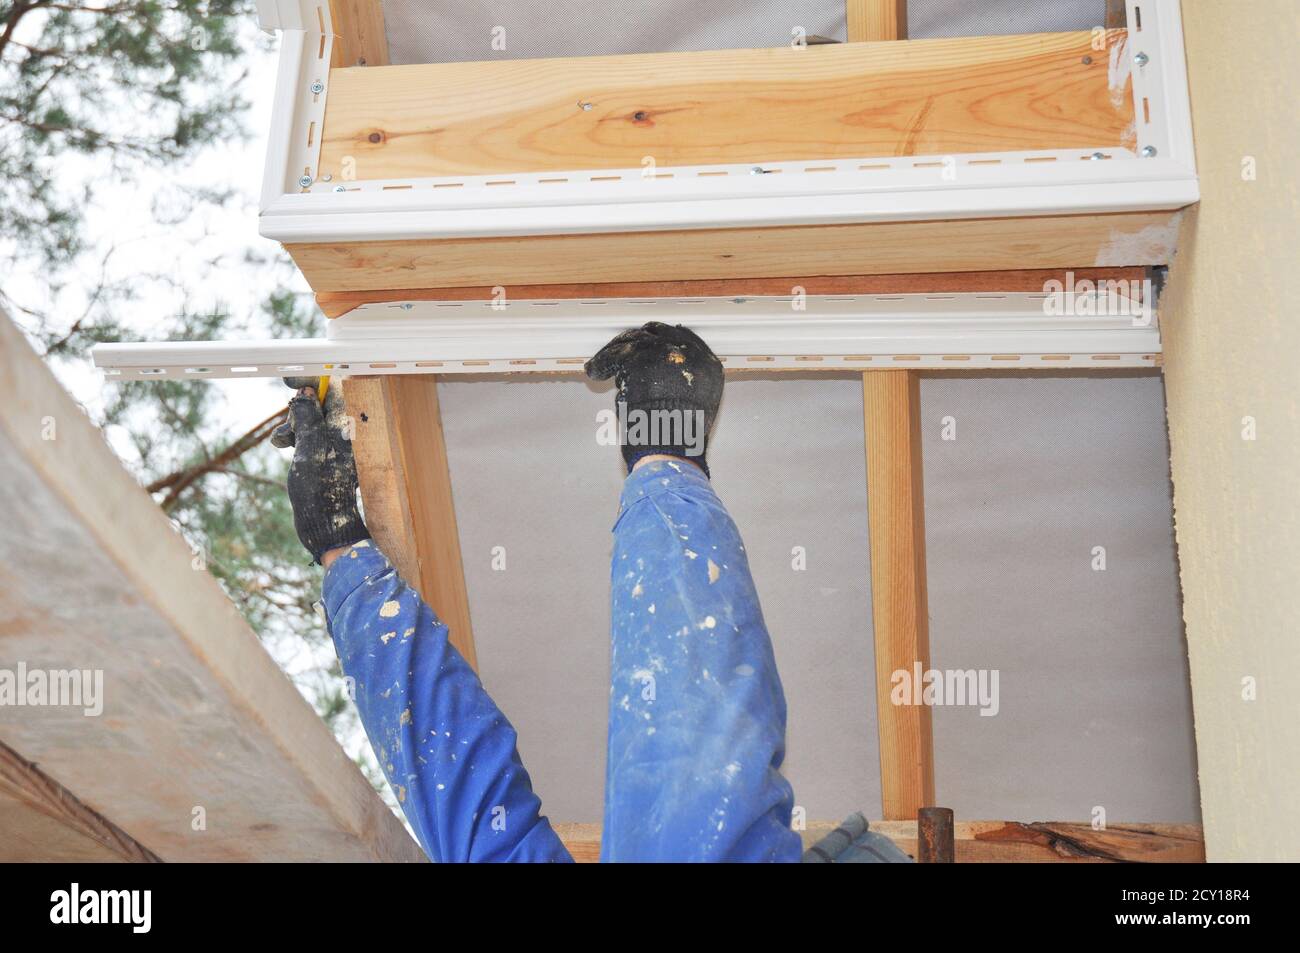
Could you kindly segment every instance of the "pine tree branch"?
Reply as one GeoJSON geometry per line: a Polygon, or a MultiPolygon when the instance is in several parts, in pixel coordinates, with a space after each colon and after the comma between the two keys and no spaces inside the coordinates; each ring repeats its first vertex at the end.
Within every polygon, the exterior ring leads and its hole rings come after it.
{"type": "Polygon", "coordinates": [[[269,437],[272,431],[287,419],[287,409],[283,409],[260,422],[213,457],[187,468],[177,471],[146,486],[147,492],[156,493],[167,489],[167,494],[159,505],[168,513],[176,504],[181,494],[208,473],[221,470],[269,437]]]}

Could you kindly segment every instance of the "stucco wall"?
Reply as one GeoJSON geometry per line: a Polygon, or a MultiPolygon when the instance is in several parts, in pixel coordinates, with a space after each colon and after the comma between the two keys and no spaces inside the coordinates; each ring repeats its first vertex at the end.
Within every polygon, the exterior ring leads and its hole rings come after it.
{"type": "Polygon", "coordinates": [[[1297,200],[1300,139],[1294,96],[1299,79],[1294,40],[1300,30],[1300,5],[1291,0],[1256,0],[1248,4],[1184,0],[1183,12],[1202,201],[1187,219],[1162,309],[1175,514],[1192,685],[1207,858],[1214,860],[1300,860],[1300,517],[1300,400],[1300,324],[1287,281],[1300,276],[1300,205],[1297,200]],[[1248,680],[1253,678],[1257,697],[1249,701],[1248,680]]]}

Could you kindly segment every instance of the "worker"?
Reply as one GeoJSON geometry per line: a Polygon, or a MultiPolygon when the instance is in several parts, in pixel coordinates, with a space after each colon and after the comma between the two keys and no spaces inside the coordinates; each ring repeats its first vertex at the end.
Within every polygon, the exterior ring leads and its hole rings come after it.
{"type": "MultiPolygon", "coordinates": [[[[590,378],[615,380],[627,475],[613,532],[609,720],[601,858],[605,861],[797,861],[802,855],[800,836],[791,829],[793,791],[779,771],[784,752],[786,702],[740,534],[710,484],[706,442],[724,390],[722,363],[692,330],[653,322],[618,335],[585,365],[590,378]]],[[[382,769],[424,851],[435,861],[569,861],[571,857],[548,822],[517,751],[515,730],[448,638],[448,628],[377,549],[357,508],[357,477],[338,388],[329,389],[323,407],[313,386],[302,386],[290,401],[287,432],[276,442],[295,446],[287,483],[298,537],[325,571],[322,593],[326,619],[360,716],[382,769]]]]}

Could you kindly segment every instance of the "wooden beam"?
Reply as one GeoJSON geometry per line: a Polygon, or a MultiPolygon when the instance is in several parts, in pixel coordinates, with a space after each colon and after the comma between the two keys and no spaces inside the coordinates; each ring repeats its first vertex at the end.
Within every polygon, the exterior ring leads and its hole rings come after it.
{"type": "Polygon", "coordinates": [[[348,415],[353,418],[355,430],[353,444],[367,525],[377,544],[406,582],[416,589],[449,628],[449,639],[473,668],[477,664],[447,457],[434,375],[351,377],[343,384],[348,415]]]}
{"type": "Polygon", "coordinates": [[[930,707],[912,698],[910,705],[891,702],[892,674],[901,670],[910,679],[916,665],[929,669],[928,618],[918,376],[913,372],[898,370],[863,374],[867,466],[872,606],[874,632],[877,710],[883,811],[886,820],[915,820],[918,808],[934,804],[935,796],[930,707]]]}
{"type": "Polygon", "coordinates": [[[0,534],[0,631],[6,670],[23,663],[29,673],[78,670],[83,685],[101,684],[102,691],[80,693],[82,705],[0,705],[0,739],[83,804],[164,861],[228,861],[421,860],[422,852],[280,668],[205,567],[206,553],[191,549],[164,513],[117,461],[105,440],[7,318],[0,314],[0,534]]]}
{"type": "Polygon", "coordinates": [[[907,38],[907,0],[846,0],[847,38],[849,42],[900,40],[907,38]]]}
{"type": "MultiPolygon", "coordinates": [[[[658,167],[1051,149],[1133,147],[1136,142],[1130,78],[1111,90],[1106,56],[1097,56],[1089,32],[810,46],[806,47],[393,66],[331,72],[320,159],[321,174],[341,177],[346,156],[357,180],[603,169],[641,169],[649,156],[658,167]]],[[[1124,31],[1113,31],[1108,42],[1123,42],[1124,31]]]]}
{"type": "Polygon", "coordinates": [[[941,272],[1162,265],[1171,261],[1178,231],[1179,212],[1134,212],[1113,214],[711,230],[667,231],[533,237],[286,244],[286,248],[316,293],[427,287],[464,287],[753,278],[798,275],[919,274],[941,272]]]}
{"type": "MultiPolygon", "coordinates": [[[[1202,863],[1205,859],[1201,827],[1193,824],[1118,824],[1099,831],[1085,823],[1057,822],[972,821],[954,824],[957,863],[1000,862],[1101,862],[1202,863]]],[[[560,823],[552,825],[577,862],[595,862],[599,859],[601,824],[560,823]]],[[[870,829],[889,837],[907,854],[917,856],[916,821],[871,821],[870,829]]],[[[839,826],[832,822],[810,822],[801,834],[805,849],[839,826]]]]}
{"type": "Polygon", "coordinates": [[[382,0],[328,0],[334,40],[331,50],[331,69],[363,66],[376,67],[390,64],[382,0]]]}
{"type": "MultiPolygon", "coordinates": [[[[1042,291],[1048,281],[1066,281],[1065,269],[1021,269],[1008,271],[934,273],[910,275],[862,275],[719,279],[671,280],[649,282],[544,284],[508,286],[504,288],[510,300],[537,300],[786,296],[799,286],[808,295],[857,295],[1042,291]]],[[[316,295],[317,305],[328,318],[337,317],[364,304],[391,301],[495,301],[497,287],[476,286],[333,292],[322,292],[316,295]]],[[[1146,273],[1141,267],[1105,269],[1084,268],[1072,269],[1075,281],[1141,283],[1146,273]]]]}

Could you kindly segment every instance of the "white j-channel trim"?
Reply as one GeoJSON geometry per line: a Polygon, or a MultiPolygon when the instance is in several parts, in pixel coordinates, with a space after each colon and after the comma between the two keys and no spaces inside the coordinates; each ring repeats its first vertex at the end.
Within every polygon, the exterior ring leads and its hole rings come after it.
{"type": "Polygon", "coordinates": [[[638,170],[601,170],[514,177],[517,184],[507,187],[490,185],[491,177],[450,180],[457,186],[443,190],[437,180],[399,189],[361,189],[282,196],[261,214],[261,234],[282,242],[332,242],[539,235],[1051,215],[1178,209],[1200,198],[1196,178],[1169,160],[1135,158],[1121,150],[1107,150],[1099,161],[1077,152],[789,163],[774,163],[763,167],[780,173],[752,174],[748,166],[672,168],[673,178],[644,178],[638,170]],[[813,173],[797,168],[814,165],[835,170],[813,173]],[[945,165],[957,171],[950,180],[942,176],[945,165]]]}
{"type": "Polygon", "coordinates": [[[323,129],[333,37],[328,3],[323,0],[258,0],[263,29],[272,22],[281,30],[281,42],[260,205],[263,212],[285,198],[302,195],[304,176],[315,182],[323,129]],[[275,8],[268,13],[261,10],[261,2],[275,8]]]}
{"type": "Polygon", "coordinates": [[[1022,293],[732,298],[529,300],[502,302],[396,302],[364,305],[329,323],[328,338],[299,341],[243,341],[97,345],[92,352],[95,364],[117,379],[438,373],[447,374],[574,370],[618,332],[651,320],[687,324],[703,336],[730,369],[854,370],[874,366],[946,368],[1150,367],[1156,365],[1161,343],[1153,312],[1127,298],[1091,293],[1062,298],[1022,293]]]}
{"type": "Polygon", "coordinates": [[[1129,32],[1127,42],[1113,46],[1111,70],[1133,74],[1138,150],[1155,149],[1149,157],[1110,147],[1091,150],[872,158],[652,169],[594,170],[363,182],[317,181],[314,156],[301,156],[303,116],[323,106],[324,95],[308,103],[310,43],[286,30],[282,45],[299,44],[298,53],[283,49],[259,229],[264,237],[287,243],[490,237],[1100,213],[1178,209],[1198,200],[1178,0],[1128,0],[1129,32]],[[305,191],[298,183],[304,165],[312,168],[313,182],[305,191]],[[1139,52],[1147,55],[1145,67],[1132,62],[1139,52]]]}
{"type": "Polygon", "coordinates": [[[1126,0],[1128,60],[1131,64],[1136,125],[1139,152],[1149,146],[1154,149],[1157,157],[1167,158],[1192,175],[1196,175],[1196,165],[1180,6],[1179,0],[1126,0]]]}

